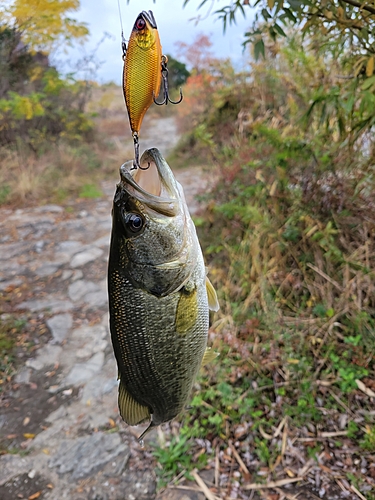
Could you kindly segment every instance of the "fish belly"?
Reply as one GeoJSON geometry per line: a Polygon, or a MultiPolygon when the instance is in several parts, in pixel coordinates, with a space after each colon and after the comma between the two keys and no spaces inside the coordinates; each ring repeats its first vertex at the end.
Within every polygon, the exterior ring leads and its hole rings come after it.
{"type": "Polygon", "coordinates": [[[195,323],[186,331],[177,331],[176,318],[181,292],[177,292],[165,297],[157,297],[143,290],[135,288],[128,280],[121,269],[114,267],[110,257],[108,282],[109,288],[110,322],[112,341],[121,378],[132,397],[139,403],[149,408],[155,425],[171,420],[183,409],[190,395],[191,389],[201,364],[207,341],[208,323],[208,307],[203,284],[197,292],[198,312],[195,323]]]}

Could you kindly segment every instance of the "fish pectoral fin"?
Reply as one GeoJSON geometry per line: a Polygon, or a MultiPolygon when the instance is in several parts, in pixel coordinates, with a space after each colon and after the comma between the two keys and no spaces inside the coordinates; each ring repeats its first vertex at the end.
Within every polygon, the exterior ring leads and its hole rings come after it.
{"type": "Polygon", "coordinates": [[[193,329],[197,322],[198,314],[199,310],[198,305],[197,289],[195,288],[191,291],[187,291],[184,287],[180,293],[180,297],[177,305],[176,316],[175,320],[176,332],[181,335],[187,335],[193,329]]]}
{"type": "Polygon", "coordinates": [[[118,399],[118,403],[120,414],[123,420],[129,425],[137,425],[150,419],[151,416],[149,408],[140,404],[130,395],[125,386],[121,378],[120,379],[118,399]]]}
{"type": "Polygon", "coordinates": [[[217,312],[220,308],[220,307],[215,289],[207,276],[206,277],[206,288],[208,299],[208,305],[210,310],[217,312]]]}
{"type": "Polygon", "coordinates": [[[219,354],[211,349],[212,348],[207,347],[204,354],[201,364],[201,368],[202,367],[214,360],[219,354]]]}

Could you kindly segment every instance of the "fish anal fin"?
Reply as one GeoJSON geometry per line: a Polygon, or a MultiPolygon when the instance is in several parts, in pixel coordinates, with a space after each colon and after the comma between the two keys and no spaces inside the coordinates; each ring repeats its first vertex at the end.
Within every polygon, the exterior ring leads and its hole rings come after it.
{"type": "Polygon", "coordinates": [[[208,305],[210,310],[217,312],[220,308],[220,307],[215,289],[207,276],[206,277],[206,288],[208,300],[208,305]]]}
{"type": "Polygon", "coordinates": [[[201,364],[202,367],[214,360],[219,354],[211,349],[212,348],[206,348],[206,350],[203,356],[203,358],[201,364]]]}
{"type": "Polygon", "coordinates": [[[121,378],[120,379],[118,399],[118,403],[120,414],[123,420],[129,425],[137,425],[146,421],[150,419],[151,415],[148,407],[140,404],[130,395],[125,386],[121,378]]]}

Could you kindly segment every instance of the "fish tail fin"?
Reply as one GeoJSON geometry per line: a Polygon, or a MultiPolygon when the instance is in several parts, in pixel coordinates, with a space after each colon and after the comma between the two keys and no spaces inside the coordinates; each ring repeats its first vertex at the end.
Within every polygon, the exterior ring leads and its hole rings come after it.
{"type": "Polygon", "coordinates": [[[137,402],[130,394],[126,388],[124,383],[121,377],[120,378],[119,390],[118,397],[118,403],[120,414],[123,420],[129,425],[137,425],[150,419],[151,416],[149,408],[137,402]]]}

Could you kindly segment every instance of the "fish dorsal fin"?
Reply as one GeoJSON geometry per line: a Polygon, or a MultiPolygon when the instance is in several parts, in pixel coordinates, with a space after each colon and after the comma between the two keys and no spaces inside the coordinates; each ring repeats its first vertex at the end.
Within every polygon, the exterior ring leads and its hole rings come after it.
{"type": "Polygon", "coordinates": [[[201,365],[202,367],[214,360],[219,354],[214,351],[210,348],[208,348],[210,347],[206,348],[202,361],[201,365]]]}
{"type": "Polygon", "coordinates": [[[212,284],[207,276],[206,277],[206,288],[208,299],[208,305],[210,310],[217,312],[220,308],[216,292],[212,284]]]}
{"type": "Polygon", "coordinates": [[[119,408],[122,419],[129,425],[137,425],[145,421],[149,420],[151,416],[149,408],[138,403],[134,399],[129,393],[126,388],[121,378],[120,379],[118,401],[119,408]]]}

